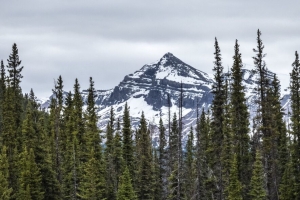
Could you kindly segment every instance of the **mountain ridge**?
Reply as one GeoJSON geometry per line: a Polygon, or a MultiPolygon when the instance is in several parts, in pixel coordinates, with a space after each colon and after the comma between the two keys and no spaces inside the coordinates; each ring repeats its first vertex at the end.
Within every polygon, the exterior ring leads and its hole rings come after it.
{"type": "MultiPolygon", "coordinates": [[[[182,61],[171,53],[168,52],[156,62],[142,66],[143,67],[131,74],[126,75],[122,81],[118,85],[111,89],[107,90],[96,90],[96,104],[98,107],[97,112],[100,117],[98,126],[104,131],[108,120],[112,106],[115,112],[115,118],[122,118],[125,103],[127,102],[130,109],[131,120],[133,125],[133,129],[137,128],[140,120],[141,112],[144,111],[145,117],[149,123],[153,125],[154,129],[152,137],[153,141],[158,140],[158,134],[156,129],[158,125],[161,116],[166,125],[168,121],[168,95],[170,98],[170,104],[171,116],[179,111],[178,101],[180,93],[181,87],[183,91],[183,119],[184,127],[183,132],[187,133],[190,127],[195,124],[197,116],[197,108],[206,110],[210,107],[213,97],[211,93],[211,87],[214,82],[212,78],[208,74],[189,65],[182,61]]],[[[254,115],[256,110],[256,106],[255,102],[256,98],[255,91],[257,77],[254,70],[243,69],[243,83],[245,90],[250,117],[254,115]]],[[[86,101],[88,92],[87,90],[82,90],[82,96],[84,101],[86,101]]],[[[289,97],[285,96],[282,105],[288,106],[289,97]]],[[[47,103],[41,104],[45,107],[49,106],[49,99],[47,103]]],[[[186,134],[183,134],[183,140],[185,140],[186,134]]],[[[225,76],[230,77],[230,75],[225,73],[225,76]]],[[[270,72],[270,76],[274,73],[270,72]]]]}

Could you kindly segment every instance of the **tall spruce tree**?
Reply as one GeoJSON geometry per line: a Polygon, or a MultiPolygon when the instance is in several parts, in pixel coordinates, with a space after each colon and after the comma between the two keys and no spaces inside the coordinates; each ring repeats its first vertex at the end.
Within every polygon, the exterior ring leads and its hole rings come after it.
{"type": "Polygon", "coordinates": [[[300,159],[299,161],[300,153],[300,65],[298,52],[296,50],[295,55],[295,60],[292,65],[293,68],[291,73],[290,74],[290,82],[291,104],[291,111],[292,113],[290,118],[291,122],[291,130],[293,138],[292,149],[291,153],[292,155],[292,161],[294,170],[293,171],[295,178],[294,191],[296,196],[300,197],[300,159]]]}
{"type": "Polygon", "coordinates": [[[6,154],[6,148],[4,145],[1,150],[0,159],[0,199],[3,200],[7,200],[11,199],[12,188],[9,187],[9,181],[8,183],[9,173],[9,165],[8,160],[6,154]]]}
{"type": "Polygon", "coordinates": [[[66,150],[66,137],[64,133],[63,126],[62,109],[63,111],[63,81],[61,76],[60,75],[55,84],[55,89],[54,87],[53,93],[55,97],[52,101],[51,112],[52,124],[51,124],[53,143],[53,151],[54,155],[53,156],[55,168],[57,179],[60,185],[62,184],[62,165],[63,159],[62,152],[66,150]]]}
{"type": "Polygon", "coordinates": [[[74,95],[72,100],[70,92],[66,100],[66,105],[65,112],[67,111],[65,118],[66,122],[66,135],[67,139],[66,144],[65,160],[64,173],[64,197],[71,199],[77,199],[78,189],[80,183],[82,171],[81,165],[87,161],[87,157],[84,156],[84,151],[86,144],[84,134],[85,129],[84,128],[83,112],[82,108],[83,104],[82,98],[80,94],[80,86],[76,78],[74,86],[74,95]]]}
{"type": "Polygon", "coordinates": [[[224,189],[224,193],[225,199],[228,198],[228,192],[229,182],[231,171],[230,171],[232,167],[233,149],[232,143],[233,143],[232,121],[232,117],[231,110],[230,110],[232,106],[230,103],[230,94],[228,80],[226,79],[225,85],[224,87],[225,91],[225,95],[224,97],[226,101],[225,100],[224,108],[223,113],[224,111],[223,130],[223,140],[221,156],[222,168],[222,184],[224,189]]]}
{"type": "Polygon", "coordinates": [[[113,140],[113,157],[112,157],[114,169],[114,175],[115,173],[114,182],[114,190],[116,194],[119,186],[119,180],[124,170],[124,162],[122,150],[122,138],[120,134],[121,130],[119,117],[117,123],[116,133],[113,140]]]}
{"type": "MultiPolygon", "coordinates": [[[[209,136],[209,127],[208,129],[209,124],[206,118],[206,112],[205,114],[204,108],[201,113],[200,117],[197,122],[196,131],[197,140],[196,147],[196,175],[197,179],[196,186],[196,199],[198,200],[207,199],[209,198],[209,194],[211,190],[209,183],[209,171],[208,160],[209,136]]],[[[210,117],[208,116],[207,116],[208,119],[210,117]]]]}
{"type": "Polygon", "coordinates": [[[229,183],[228,190],[228,199],[236,200],[240,200],[244,199],[242,196],[242,185],[238,178],[237,158],[237,157],[236,153],[235,155],[234,153],[232,156],[232,159],[230,171],[229,183]]]}
{"type": "Polygon", "coordinates": [[[250,183],[250,188],[249,195],[251,199],[260,200],[264,200],[268,197],[267,196],[264,186],[264,175],[263,168],[262,157],[259,150],[257,150],[256,155],[256,159],[254,163],[253,168],[252,175],[250,183]]]}
{"type": "Polygon", "coordinates": [[[243,79],[243,74],[242,70],[243,66],[242,61],[241,54],[239,51],[239,45],[237,39],[234,48],[233,65],[231,69],[232,78],[230,99],[231,105],[232,124],[233,140],[234,145],[235,143],[234,151],[237,157],[237,161],[238,179],[242,184],[244,189],[243,194],[243,198],[246,198],[247,190],[249,184],[250,174],[250,165],[249,167],[251,157],[249,149],[250,149],[250,139],[248,134],[250,130],[249,129],[249,115],[246,103],[246,99],[244,89],[244,87],[242,83],[243,79]]]}
{"type": "Polygon", "coordinates": [[[93,149],[92,148],[90,155],[88,155],[88,161],[84,163],[82,167],[83,169],[83,173],[80,186],[79,187],[79,195],[78,195],[81,199],[94,200],[100,200],[105,199],[105,180],[102,171],[100,170],[102,166],[101,165],[101,160],[97,159],[93,149]]]}
{"type": "Polygon", "coordinates": [[[266,55],[263,51],[264,50],[264,46],[262,42],[260,29],[257,32],[257,49],[253,49],[254,53],[256,53],[256,57],[253,57],[256,70],[258,77],[257,83],[258,83],[257,91],[259,96],[258,103],[258,115],[260,124],[258,124],[258,130],[262,137],[262,156],[264,157],[263,162],[264,170],[267,176],[266,177],[267,199],[278,199],[278,188],[276,184],[276,180],[275,173],[272,172],[272,168],[274,167],[276,159],[274,153],[276,146],[274,147],[272,142],[275,134],[271,123],[272,122],[271,105],[269,102],[271,97],[270,79],[268,77],[268,71],[264,59],[266,55]]]}
{"type": "Polygon", "coordinates": [[[138,160],[137,189],[138,198],[142,200],[148,200],[152,199],[152,192],[153,188],[152,181],[152,162],[153,158],[152,157],[152,151],[151,144],[150,133],[147,127],[147,123],[144,114],[144,112],[142,112],[140,123],[140,128],[139,126],[138,132],[140,136],[140,138],[138,138],[138,147],[137,156],[139,160],[138,160]]]}
{"type": "Polygon", "coordinates": [[[186,154],[184,162],[185,160],[184,177],[184,192],[187,199],[192,199],[194,196],[195,190],[194,186],[195,178],[195,155],[194,149],[195,149],[193,144],[194,140],[194,136],[193,127],[191,127],[190,130],[186,146],[186,154]]]}
{"type": "Polygon", "coordinates": [[[115,199],[116,197],[114,186],[115,179],[116,179],[114,171],[113,154],[113,147],[114,127],[114,120],[115,122],[114,115],[114,111],[113,107],[111,107],[110,114],[110,119],[107,125],[106,134],[106,140],[105,145],[106,147],[104,152],[106,168],[105,172],[106,182],[106,186],[107,198],[110,199],[115,199]]]}
{"type": "Polygon", "coordinates": [[[58,199],[62,199],[61,192],[61,186],[58,180],[57,174],[56,173],[56,169],[54,164],[52,147],[53,141],[52,135],[49,134],[50,125],[49,124],[48,113],[41,112],[37,122],[37,126],[38,140],[36,146],[36,150],[35,155],[36,163],[41,173],[41,186],[44,193],[44,200],[58,199]]]}
{"type": "Polygon", "coordinates": [[[30,199],[42,200],[44,197],[41,186],[41,176],[40,171],[35,161],[35,156],[33,150],[34,149],[29,149],[29,152],[28,150],[26,146],[25,145],[23,152],[21,152],[19,160],[19,165],[18,169],[19,173],[18,184],[18,190],[16,196],[15,196],[17,200],[30,199]]]}
{"type": "Polygon", "coordinates": [[[216,188],[217,190],[215,195],[217,199],[223,199],[223,191],[224,189],[222,185],[222,164],[219,158],[221,157],[222,145],[224,136],[223,133],[223,126],[224,114],[223,112],[225,100],[224,97],[224,78],[222,62],[221,53],[217,38],[215,38],[215,53],[214,51],[215,58],[213,72],[214,70],[214,78],[215,82],[212,87],[212,93],[214,96],[212,103],[212,130],[211,134],[212,140],[212,166],[213,172],[216,179],[216,188]]]}
{"type": "Polygon", "coordinates": [[[0,69],[0,142],[2,141],[1,139],[3,123],[3,111],[4,97],[6,86],[6,77],[5,73],[6,74],[4,65],[3,60],[1,60],[0,69]]]}
{"type": "Polygon", "coordinates": [[[288,156],[288,161],[285,165],[285,169],[282,177],[279,189],[279,197],[281,200],[285,200],[296,199],[297,190],[296,192],[294,191],[296,182],[295,177],[294,169],[292,161],[291,156],[288,156]]]}
{"type": "Polygon", "coordinates": [[[8,76],[6,79],[6,85],[2,107],[3,118],[2,125],[2,144],[7,147],[7,155],[9,162],[9,184],[13,189],[13,195],[18,190],[17,179],[18,174],[17,167],[18,153],[22,151],[22,144],[21,128],[22,122],[23,102],[23,98],[22,91],[20,86],[21,80],[23,77],[21,73],[23,68],[24,67],[20,67],[21,62],[19,58],[17,45],[13,44],[12,48],[12,52],[7,60],[8,62],[7,68],[8,70],[8,76]]]}
{"type": "Polygon", "coordinates": [[[12,90],[12,102],[13,106],[14,118],[16,128],[15,131],[17,131],[17,134],[20,134],[21,130],[21,118],[23,110],[22,103],[23,96],[22,95],[22,91],[20,86],[21,80],[23,77],[21,73],[23,69],[23,65],[21,68],[21,59],[20,61],[19,56],[18,49],[16,44],[15,42],[12,46],[12,52],[7,60],[8,63],[7,68],[8,69],[9,77],[8,82],[12,90]]]}
{"type": "Polygon", "coordinates": [[[179,135],[179,126],[176,114],[175,112],[173,118],[172,122],[170,135],[169,142],[169,164],[170,172],[168,180],[168,190],[169,190],[167,199],[170,200],[184,198],[184,191],[181,189],[183,185],[182,186],[182,181],[180,180],[181,172],[179,160],[180,159],[179,157],[181,152],[179,150],[179,142],[177,142],[181,140],[178,139],[179,135]]]}
{"type": "Polygon", "coordinates": [[[130,177],[134,177],[134,151],[132,135],[131,124],[130,120],[129,109],[127,104],[126,102],[125,106],[123,118],[123,127],[122,131],[123,135],[123,158],[128,169],[130,173],[130,177]]]}
{"type": "Polygon", "coordinates": [[[85,130],[84,139],[85,145],[83,155],[87,158],[81,165],[81,171],[82,175],[81,178],[81,182],[79,186],[79,197],[83,199],[104,199],[106,195],[105,187],[104,166],[101,144],[100,131],[97,126],[98,118],[96,112],[95,99],[95,95],[94,82],[90,76],[90,85],[88,91],[87,108],[84,114],[85,118],[85,130]]]}
{"type": "Polygon", "coordinates": [[[138,199],[133,188],[132,183],[132,179],[131,179],[129,170],[127,166],[125,166],[124,172],[120,178],[120,182],[117,194],[117,200],[136,200],[138,199]]]}
{"type": "Polygon", "coordinates": [[[166,131],[163,123],[162,118],[160,118],[159,125],[159,162],[159,184],[162,189],[162,193],[160,194],[162,198],[166,198],[167,190],[167,184],[168,186],[167,179],[167,148],[166,150],[167,145],[166,136],[165,138],[166,131]]]}

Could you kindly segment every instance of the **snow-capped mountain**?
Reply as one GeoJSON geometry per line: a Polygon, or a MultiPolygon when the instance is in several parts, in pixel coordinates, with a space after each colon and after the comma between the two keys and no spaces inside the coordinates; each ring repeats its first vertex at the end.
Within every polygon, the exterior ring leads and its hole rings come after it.
{"type": "MultiPolygon", "coordinates": [[[[144,65],[140,70],[128,75],[115,87],[109,90],[97,90],[96,103],[98,107],[98,114],[100,117],[99,126],[104,132],[110,113],[111,106],[115,112],[115,118],[122,118],[126,101],[130,108],[130,112],[133,129],[137,127],[143,110],[147,121],[153,126],[152,136],[154,144],[157,140],[158,136],[156,129],[161,116],[166,126],[168,123],[168,96],[169,94],[171,105],[171,117],[175,112],[178,116],[179,108],[178,103],[181,87],[183,92],[183,113],[184,133],[188,131],[191,125],[195,125],[197,114],[197,106],[206,110],[210,107],[212,100],[211,87],[214,81],[207,73],[200,71],[185,63],[170,53],[166,53],[160,60],[154,63],[144,65]]],[[[243,69],[243,83],[251,116],[255,116],[256,106],[255,102],[256,98],[255,91],[257,77],[254,70],[243,69]]],[[[286,107],[288,106],[289,95],[287,93],[283,98],[282,105],[286,107]]],[[[87,97],[87,90],[82,90],[82,96],[85,101],[87,97]]],[[[43,106],[48,108],[49,100],[44,102],[43,106]]],[[[184,134],[183,140],[185,140],[186,134],[184,134]]],[[[272,76],[272,71],[269,76],[272,76]]]]}

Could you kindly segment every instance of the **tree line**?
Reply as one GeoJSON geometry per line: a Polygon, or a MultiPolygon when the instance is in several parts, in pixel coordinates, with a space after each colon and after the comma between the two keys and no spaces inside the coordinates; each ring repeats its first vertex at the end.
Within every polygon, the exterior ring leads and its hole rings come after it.
{"type": "Polygon", "coordinates": [[[261,37],[261,32],[257,30],[257,47],[253,49],[254,54],[253,59],[257,76],[256,95],[257,110],[250,130],[250,119],[245,96],[245,89],[242,83],[242,73],[243,65],[238,40],[235,41],[233,60],[229,78],[223,71],[221,51],[216,38],[214,45],[214,83],[212,87],[213,101],[209,111],[197,107],[197,121],[195,127],[191,127],[186,143],[182,142],[182,132],[183,122],[182,109],[184,92],[182,87],[178,101],[179,109],[178,113],[167,113],[169,117],[167,125],[161,118],[158,126],[159,134],[159,146],[153,146],[149,126],[142,111],[139,127],[134,130],[131,126],[129,105],[125,104],[123,118],[116,118],[112,107],[106,130],[99,130],[94,83],[91,77],[87,98],[84,103],[80,93],[80,84],[76,78],[73,91],[64,96],[63,81],[61,76],[55,81],[49,112],[45,112],[38,103],[33,90],[28,94],[23,94],[20,86],[23,76],[17,45],[13,44],[6,67],[2,59],[0,73],[0,199],[28,200],[53,199],[84,199],[95,200],[99,199],[116,200],[169,200],[190,199],[197,200],[224,199],[235,200],[244,199],[248,200],[279,199],[283,200],[300,199],[300,63],[297,51],[290,75],[290,103],[291,109],[289,130],[283,118],[284,113],[280,103],[280,83],[276,75],[269,73],[265,60],[264,46],[261,37]]]}

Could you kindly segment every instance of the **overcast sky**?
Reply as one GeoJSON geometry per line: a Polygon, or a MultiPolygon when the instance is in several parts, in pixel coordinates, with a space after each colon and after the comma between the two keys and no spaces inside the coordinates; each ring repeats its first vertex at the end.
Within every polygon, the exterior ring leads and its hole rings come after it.
{"type": "Polygon", "coordinates": [[[289,82],[289,74],[296,50],[300,50],[300,1],[292,0],[286,1],[272,0],[235,0],[193,1],[133,0],[108,1],[98,0],[93,1],[61,0],[55,0],[47,1],[41,0],[31,1],[3,0],[1,4],[0,19],[0,59],[6,60],[11,52],[12,43],[17,43],[19,50],[19,55],[24,67],[22,84],[23,92],[28,92],[32,87],[38,97],[45,97],[49,96],[54,85],[54,80],[62,75],[66,91],[72,90],[75,78],[78,78],[82,89],[87,89],[89,82],[89,76],[93,77],[97,89],[109,89],[117,85],[126,75],[139,69],[145,64],[159,60],[166,52],[170,52],[188,64],[207,73],[212,73],[214,45],[214,37],[218,38],[225,68],[232,66],[233,50],[235,39],[239,40],[243,61],[250,70],[253,66],[253,49],[256,45],[256,34],[258,27],[262,32],[262,39],[265,46],[266,62],[269,69],[278,74],[283,87],[287,87],[289,82]]]}

